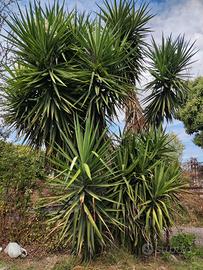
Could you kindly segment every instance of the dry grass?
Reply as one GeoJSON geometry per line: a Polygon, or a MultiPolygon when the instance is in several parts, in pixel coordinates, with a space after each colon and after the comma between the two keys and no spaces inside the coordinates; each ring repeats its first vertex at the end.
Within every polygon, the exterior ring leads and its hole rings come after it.
{"type": "Polygon", "coordinates": [[[179,214],[181,215],[176,217],[176,224],[179,225],[181,225],[201,227],[203,226],[203,198],[198,195],[199,194],[191,193],[185,193],[181,195],[182,206],[185,208],[185,212],[179,214]]]}
{"type": "Polygon", "coordinates": [[[169,261],[160,257],[154,257],[139,259],[131,255],[127,252],[123,250],[113,250],[104,254],[100,257],[94,262],[87,264],[79,264],[77,260],[67,254],[50,254],[50,256],[42,257],[34,256],[36,257],[29,256],[25,259],[20,259],[12,260],[2,253],[0,257],[0,270],[2,266],[8,266],[10,270],[186,270],[195,270],[203,270],[203,259],[198,258],[198,262],[186,262],[179,259],[177,262],[169,261]]]}

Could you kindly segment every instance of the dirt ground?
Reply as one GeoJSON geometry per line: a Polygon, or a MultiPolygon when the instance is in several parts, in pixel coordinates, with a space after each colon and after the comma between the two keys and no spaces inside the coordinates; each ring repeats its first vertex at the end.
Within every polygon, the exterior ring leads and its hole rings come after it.
{"type": "Polygon", "coordinates": [[[203,260],[196,262],[184,262],[180,261],[174,262],[167,262],[163,259],[157,258],[159,259],[152,258],[148,261],[138,261],[130,259],[126,261],[121,258],[121,260],[116,262],[112,261],[112,263],[104,261],[104,263],[100,260],[94,263],[87,265],[78,265],[80,264],[73,265],[69,264],[69,260],[67,255],[65,256],[53,255],[48,257],[39,259],[35,258],[28,258],[24,259],[10,260],[3,258],[3,264],[2,261],[2,256],[0,259],[0,270],[203,270],[203,260]]]}
{"type": "MultiPolygon", "coordinates": [[[[22,259],[22,258],[15,259],[11,259],[3,252],[1,252],[0,257],[0,266],[7,267],[5,270],[9,269],[10,270],[20,270],[29,269],[29,270],[33,269],[38,269],[49,270],[53,268],[58,261],[62,261],[64,259],[68,259],[66,258],[70,255],[61,255],[57,254],[57,255],[52,254],[51,253],[49,257],[47,254],[43,256],[37,256],[34,254],[30,254],[28,250],[28,252],[29,254],[27,258],[22,259]]],[[[1,267],[0,268],[0,270],[1,270],[1,267]]]]}

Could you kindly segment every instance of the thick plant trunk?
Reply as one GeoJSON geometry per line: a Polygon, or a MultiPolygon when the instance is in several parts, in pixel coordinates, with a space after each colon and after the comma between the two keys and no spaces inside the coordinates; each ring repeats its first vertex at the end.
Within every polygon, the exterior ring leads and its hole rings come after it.
{"type": "Polygon", "coordinates": [[[134,133],[140,133],[145,127],[145,120],[143,110],[137,97],[136,93],[133,91],[128,95],[130,96],[126,99],[125,108],[125,125],[124,132],[126,132],[130,131],[134,133]]]}

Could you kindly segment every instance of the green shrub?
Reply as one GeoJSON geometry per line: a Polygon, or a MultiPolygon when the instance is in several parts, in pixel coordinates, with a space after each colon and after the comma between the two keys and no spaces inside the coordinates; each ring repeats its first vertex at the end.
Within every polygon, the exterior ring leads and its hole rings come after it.
{"type": "Polygon", "coordinates": [[[115,211],[112,206],[114,202],[114,198],[116,193],[115,186],[119,185],[116,174],[113,169],[113,156],[109,154],[110,146],[110,140],[107,138],[105,130],[101,136],[98,132],[98,127],[94,127],[94,121],[89,117],[86,121],[85,129],[83,130],[77,118],[75,121],[75,142],[70,141],[66,135],[63,136],[69,151],[65,152],[63,149],[59,148],[60,157],[53,160],[53,165],[59,169],[58,174],[55,178],[51,179],[51,184],[54,194],[46,199],[46,204],[42,205],[49,208],[49,223],[52,224],[52,232],[57,233],[59,237],[58,245],[61,246],[62,243],[71,243],[73,253],[81,256],[85,259],[91,258],[103,250],[107,243],[111,243],[113,239],[112,228],[116,227],[120,224],[115,220],[115,211]]]}
{"type": "MultiPolygon", "coordinates": [[[[32,150],[28,147],[18,145],[14,145],[0,140],[0,200],[4,201],[8,199],[9,195],[16,192],[20,195],[29,196],[29,191],[33,188],[36,183],[36,179],[41,179],[45,177],[44,164],[44,158],[42,153],[38,153],[32,150]]],[[[20,199],[19,203],[23,202],[20,199]]]]}
{"type": "Polygon", "coordinates": [[[171,246],[172,247],[179,250],[184,249],[188,249],[188,250],[194,247],[195,246],[195,242],[196,236],[193,234],[179,233],[181,234],[176,235],[172,237],[170,242],[171,246]]]}
{"type": "Polygon", "coordinates": [[[171,250],[174,252],[175,252],[184,256],[184,258],[190,260],[198,254],[198,250],[196,247],[195,243],[196,237],[194,234],[180,233],[180,234],[173,236],[170,241],[171,250]]]}
{"type": "MultiPolygon", "coordinates": [[[[43,179],[45,177],[44,162],[44,157],[43,153],[33,151],[28,147],[17,145],[0,140],[0,222],[1,238],[6,237],[13,240],[19,240],[20,234],[24,234],[24,239],[26,239],[27,231],[25,227],[29,225],[30,208],[32,207],[31,198],[33,191],[38,188],[38,181],[43,179]]],[[[32,223],[36,218],[32,216],[32,223]]]]}
{"type": "MultiPolygon", "coordinates": [[[[10,165],[17,169],[17,166],[24,166],[24,170],[26,170],[24,174],[25,176],[27,172],[31,173],[31,175],[26,177],[33,178],[44,176],[44,156],[43,152],[38,152],[33,150],[29,147],[28,146],[18,145],[0,140],[0,152],[1,164],[6,161],[6,164],[10,162],[10,165]],[[26,168],[28,166],[31,168],[26,168]]],[[[19,172],[23,177],[23,170],[19,170],[21,171],[19,172]]],[[[10,167],[6,167],[5,166],[4,171],[9,168],[10,167]]],[[[4,176],[1,171],[1,177],[5,177],[4,176]]],[[[2,166],[1,170],[4,167],[2,166]]],[[[14,177],[17,178],[18,176],[14,177]]]]}
{"type": "Polygon", "coordinates": [[[178,162],[173,155],[174,149],[171,145],[169,136],[159,129],[155,134],[154,130],[140,135],[127,135],[117,144],[113,146],[107,138],[105,133],[101,136],[97,135],[98,129],[93,127],[93,122],[88,118],[84,131],[77,119],[75,123],[75,141],[71,141],[64,135],[68,151],[59,148],[60,157],[53,160],[54,166],[58,168],[58,176],[50,180],[53,187],[53,196],[46,198],[46,207],[49,207],[50,222],[52,226],[52,232],[59,235],[58,245],[64,242],[72,244],[72,251],[87,258],[91,258],[101,251],[116,238],[133,252],[139,253],[143,243],[149,242],[155,245],[155,240],[162,237],[163,230],[173,225],[173,216],[179,204],[178,194],[184,186],[181,177],[181,170],[178,162]]]}
{"type": "Polygon", "coordinates": [[[122,243],[135,253],[140,253],[143,244],[149,242],[154,245],[158,239],[162,237],[163,230],[173,225],[174,215],[180,204],[178,198],[178,194],[184,186],[181,176],[181,170],[177,158],[173,158],[175,150],[171,143],[171,137],[160,129],[155,131],[153,129],[148,132],[136,135],[130,133],[125,135],[119,142],[120,143],[115,150],[117,154],[116,161],[118,168],[122,175],[124,181],[117,187],[118,195],[117,202],[119,203],[115,206],[119,209],[118,216],[119,220],[124,223],[125,227],[123,231],[118,233],[118,237],[122,243]]]}

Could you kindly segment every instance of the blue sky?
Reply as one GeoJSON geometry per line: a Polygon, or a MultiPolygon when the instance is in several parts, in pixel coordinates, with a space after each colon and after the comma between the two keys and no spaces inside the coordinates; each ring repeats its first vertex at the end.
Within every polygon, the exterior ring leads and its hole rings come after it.
{"type": "MultiPolygon", "coordinates": [[[[157,15],[151,21],[150,25],[153,30],[153,35],[156,40],[159,41],[162,34],[168,35],[172,32],[174,37],[180,34],[185,34],[186,38],[192,41],[196,40],[196,46],[199,51],[196,55],[194,60],[198,60],[193,65],[190,71],[192,77],[203,75],[203,5],[203,0],[150,0],[150,5],[152,12],[157,15]]],[[[194,145],[192,141],[193,137],[186,134],[184,128],[183,124],[179,121],[175,120],[172,124],[167,124],[167,131],[176,133],[184,145],[185,149],[183,155],[183,161],[185,161],[191,157],[197,157],[199,161],[203,161],[203,150],[200,148],[194,145]]],[[[76,6],[81,11],[85,10],[89,12],[94,11],[96,7],[95,0],[67,0],[69,10],[76,6]]],[[[41,2],[49,3],[53,2],[52,0],[48,1],[42,0],[41,2]]],[[[149,79],[146,74],[145,82],[147,82],[149,79]]],[[[29,1],[23,0],[24,5],[29,1]]],[[[101,0],[98,0],[97,3],[101,3],[101,0]]],[[[150,36],[149,39],[150,42],[150,36]]]]}
{"type": "MultiPolygon", "coordinates": [[[[203,75],[203,19],[202,15],[203,11],[203,0],[169,0],[157,1],[153,0],[152,3],[152,10],[156,12],[157,16],[152,20],[152,26],[154,30],[153,34],[156,40],[160,39],[162,32],[168,35],[172,32],[175,37],[180,33],[185,35],[187,39],[192,41],[196,41],[196,48],[199,50],[197,54],[194,59],[196,61],[193,65],[190,71],[190,75],[193,77],[203,75]]],[[[191,157],[197,157],[201,161],[203,161],[203,150],[195,145],[194,145],[192,141],[193,137],[185,133],[184,126],[180,121],[175,120],[172,124],[167,125],[167,129],[168,131],[176,133],[184,145],[185,149],[183,155],[183,162],[191,157]]]]}

